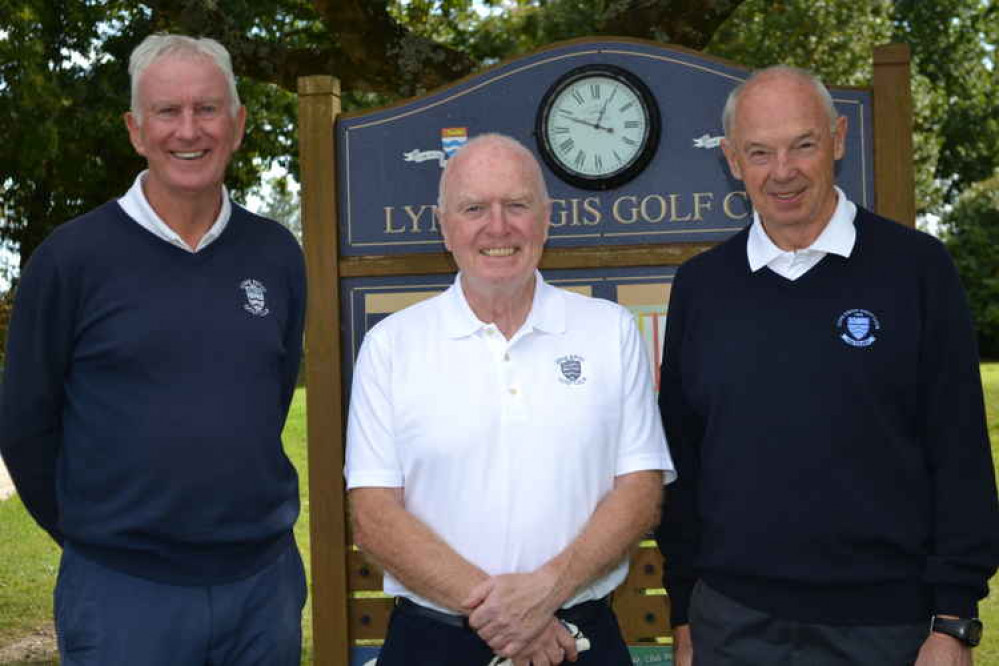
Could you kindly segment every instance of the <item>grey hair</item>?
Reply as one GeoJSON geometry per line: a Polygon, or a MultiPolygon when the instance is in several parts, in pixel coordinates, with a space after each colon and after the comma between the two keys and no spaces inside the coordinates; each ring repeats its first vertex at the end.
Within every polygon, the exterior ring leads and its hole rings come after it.
{"type": "Polygon", "coordinates": [[[129,65],[129,73],[131,81],[131,111],[140,125],[142,120],[139,99],[139,82],[146,69],[161,58],[171,56],[190,58],[207,57],[218,66],[226,80],[229,96],[230,115],[235,117],[240,107],[240,101],[236,86],[230,55],[223,45],[211,38],[194,38],[183,35],[159,33],[146,37],[131,53],[129,65]]]}
{"type": "Polygon", "coordinates": [[[742,94],[750,85],[762,78],[778,75],[788,76],[811,85],[821,102],[829,119],[831,132],[835,133],[836,125],[839,115],[835,108],[833,100],[828,90],[821,80],[814,74],[806,69],[785,65],[775,65],[755,72],[747,79],[730,92],[723,110],[722,119],[725,137],[730,140],[733,126],[736,109],[742,94]]]}
{"type": "Polygon", "coordinates": [[[509,136],[497,133],[485,133],[474,137],[462,146],[452,157],[448,159],[442,171],[439,183],[437,207],[439,214],[443,214],[445,209],[446,189],[446,182],[453,164],[460,155],[477,145],[487,143],[496,143],[524,157],[536,181],[537,190],[541,197],[541,202],[546,205],[549,201],[549,193],[539,163],[533,152],[517,140],[509,136]]]}

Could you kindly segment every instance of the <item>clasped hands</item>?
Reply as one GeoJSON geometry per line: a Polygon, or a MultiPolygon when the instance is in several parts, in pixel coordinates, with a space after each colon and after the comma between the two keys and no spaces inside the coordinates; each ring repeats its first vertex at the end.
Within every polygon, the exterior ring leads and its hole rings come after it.
{"type": "Polygon", "coordinates": [[[577,652],[575,640],[554,614],[562,602],[554,596],[555,577],[544,569],[525,574],[508,574],[491,577],[475,586],[463,604],[465,612],[469,614],[468,623],[496,654],[510,659],[514,666],[555,666],[566,660],[576,662],[577,652]]]}

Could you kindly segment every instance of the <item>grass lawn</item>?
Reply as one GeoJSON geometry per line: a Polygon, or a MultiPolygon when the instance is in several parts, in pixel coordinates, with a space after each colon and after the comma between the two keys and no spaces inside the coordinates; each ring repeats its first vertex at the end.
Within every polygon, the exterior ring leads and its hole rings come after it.
{"type": "MultiPolygon", "coordinates": [[[[58,562],[58,548],[33,524],[17,497],[0,503],[0,649],[51,619],[51,593],[58,562]]],[[[303,389],[296,393],[284,436],[285,446],[289,456],[299,471],[302,497],[302,515],[294,530],[309,572],[308,528],[309,516],[307,461],[305,434],[305,397],[303,389]]],[[[999,666],[999,593],[995,593],[981,604],[980,613],[986,627],[985,637],[981,646],[976,649],[976,666],[999,666]]],[[[982,364],[982,371],[994,461],[999,459],[999,363],[982,364]]],[[[311,663],[311,605],[307,604],[303,620],[304,638],[303,664],[311,663]]],[[[999,586],[999,575],[991,581],[993,591],[999,586]]],[[[56,662],[35,662],[50,665],[56,662]]]]}

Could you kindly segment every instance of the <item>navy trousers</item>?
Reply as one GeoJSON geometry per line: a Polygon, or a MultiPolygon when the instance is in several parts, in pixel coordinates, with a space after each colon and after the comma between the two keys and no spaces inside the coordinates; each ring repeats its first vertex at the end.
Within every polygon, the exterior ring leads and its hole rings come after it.
{"type": "MultiPolygon", "coordinates": [[[[444,623],[432,618],[408,612],[397,606],[391,617],[386,640],[377,660],[377,666],[487,666],[494,657],[492,650],[473,630],[444,623]]],[[[609,604],[604,601],[592,601],[558,612],[559,617],[577,626],[588,639],[591,646],[589,650],[580,653],[575,666],[632,666],[632,660],[620,632],[619,626],[609,604]]]]}
{"type": "Polygon", "coordinates": [[[689,616],[694,655],[693,666],[909,666],[915,662],[919,649],[929,634],[929,623],[877,626],[838,626],[806,623],[776,618],[759,610],[747,607],[698,581],[692,594],[689,616]]]}
{"type": "Polygon", "coordinates": [[[69,545],[64,549],[55,591],[56,626],[62,666],[300,666],[301,652],[301,615],[306,597],[306,585],[302,560],[294,542],[277,560],[263,570],[243,580],[216,586],[173,586],[127,575],[85,559],[69,545]]]}

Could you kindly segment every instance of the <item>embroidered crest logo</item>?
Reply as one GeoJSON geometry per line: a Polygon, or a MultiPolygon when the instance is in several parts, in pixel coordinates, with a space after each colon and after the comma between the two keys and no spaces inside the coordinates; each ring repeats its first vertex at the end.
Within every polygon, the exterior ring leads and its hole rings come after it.
{"type": "Polygon", "coordinates": [[[263,317],[270,313],[266,305],[265,295],[267,290],[265,286],[260,282],[254,279],[246,279],[240,284],[240,288],[245,292],[246,301],[243,305],[243,309],[253,315],[263,317]]]}
{"type": "Polygon", "coordinates": [[[880,330],[880,323],[873,313],[864,309],[851,309],[840,315],[836,324],[840,339],[845,343],[854,347],[867,347],[873,344],[877,338],[875,333],[880,330]]]}
{"type": "Polygon", "coordinates": [[[560,382],[569,385],[580,385],[586,383],[586,378],[583,374],[583,364],[585,360],[583,357],[575,355],[569,355],[558,358],[555,363],[557,370],[557,377],[560,382]]]}

